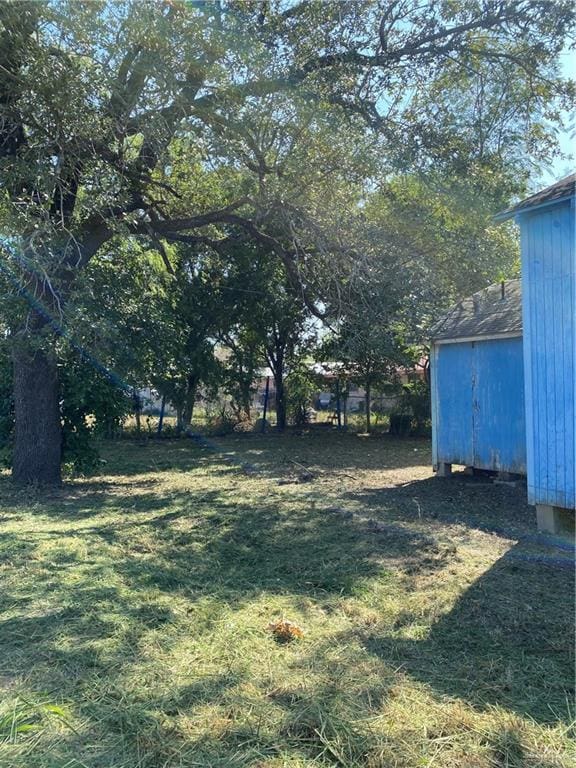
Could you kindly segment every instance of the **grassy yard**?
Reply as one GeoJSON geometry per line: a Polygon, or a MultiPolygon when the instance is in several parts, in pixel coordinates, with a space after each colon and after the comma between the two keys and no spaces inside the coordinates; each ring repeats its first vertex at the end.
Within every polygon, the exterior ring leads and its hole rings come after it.
{"type": "Polygon", "coordinates": [[[105,445],[102,476],[70,482],[51,497],[13,491],[7,476],[0,477],[0,765],[12,768],[168,768],[195,766],[418,768],[555,768],[574,765],[573,650],[574,594],[569,552],[545,544],[535,536],[534,519],[521,490],[462,475],[446,481],[432,477],[428,442],[332,434],[321,430],[300,436],[242,436],[216,440],[220,453],[185,440],[105,445]],[[304,631],[303,639],[284,644],[276,642],[267,625],[280,617],[296,622],[304,631]]]}

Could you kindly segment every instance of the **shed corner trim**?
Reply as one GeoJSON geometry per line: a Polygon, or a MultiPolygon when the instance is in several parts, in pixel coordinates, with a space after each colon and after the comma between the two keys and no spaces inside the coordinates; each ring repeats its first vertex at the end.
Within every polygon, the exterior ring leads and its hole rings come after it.
{"type": "Polygon", "coordinates": [[[506,338],[522,338],[522,332],[514,331],[514,332],[486,335],[480,335],[461,337],[433,339],[431,340],[433,345],[440,345],[461,343],[478,342],[496,340],[506,338]]]}

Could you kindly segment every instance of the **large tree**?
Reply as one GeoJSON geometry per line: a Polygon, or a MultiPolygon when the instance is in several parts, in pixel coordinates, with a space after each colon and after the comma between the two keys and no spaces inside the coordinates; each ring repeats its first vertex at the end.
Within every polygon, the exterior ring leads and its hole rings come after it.
{"type": "MultiPolygon", "coordinates": [[[[106,243],[118,235],[138,235],[156,242],[177,240],[206,245],[244,233],[266,247],[272,257],[281,259],[291,281],[305,292],[311,252],[318,253],[319,231],[310,225],[330,207],[331,182],[355,168],[358,177],[375,175],[356,154],[368,129],[383,172],[399,161],[422,168],[467,157],[471,120],[481,120],[486,136],[479,158],[504,150],[493,138],[507,123],[526,135],[533,118],[566,93],[553,64],[573,20],[572,0],[477,0],[439,3],[434,0],[356,0],[351,2],[218,0],[210,3],[169,1],[80,3],[55,0],[44,2],[4,2],[0,7],[0,213],[4,234],[16,248],[2,262],[9,279],[29,298],[28,308],[10,319],[14,372],[16,426],[13,475],[17,482],[57,483],[60,479],[61,427],[58,374],[53,348],[54,331],[66,321],[66,302],[79,274],[106,243]],[[521,83],[522,112],[488,110],[479,97],[461,114],[442,94],[465,87],[478,88],[488,80],[521,83]],[[189,164],[174,161],[184,146],[189,152],[189,164]],[[278,211],[283,212],[284,228],[278,232],[278,211]],[[239,185],[238,167],[249,170],[239,185]]],[[[509,159],[519,164],[524,142],[515,138],[508,147],[509,159]]],[[[535,132],[533,149],[548,146],[535,132]]],[[[318,268],[311,268],[312,282],[318,279],[318,268]]]]}
{"type": "Polygon", "coordinates": [[[258,368],[269,367],[274,380],[277,429],[283,431],[287,424],[287,406],[286,377],[304,353],[314,333],[311,323],[312,317],[301,290],[291,280],[282,262],[270,258],[268,250],[260,244],[251,242],[245,238],[231,247],[229,252],[230,264],[224,289],[227,306],[221,317],[225,320],[220,339],[227,352],[227,386],[237,404],[241,403],[243,412],[248,415],[253,387],[258,368]]]}

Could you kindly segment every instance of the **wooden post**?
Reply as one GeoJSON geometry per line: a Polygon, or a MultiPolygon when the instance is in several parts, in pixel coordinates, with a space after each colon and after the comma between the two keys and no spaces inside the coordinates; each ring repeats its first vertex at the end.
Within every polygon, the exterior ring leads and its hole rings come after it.
{"type": "Polygon", "coordinates": [[[338,378],[336,381],[336,399],[337,417],[337,421],[338,429],[341,429],[342,425],[341,414],[341,408],[340,385],[340,381],[338,378]]]}
{"type": "Polygon", "coordinates": [[[134,412],[136,423],[136,427],[138,436],[140,436],[141,430],[141,400],[136,387],[133,387],[133,402],[134,412]]]}
{"type": "Polygon", "coordinates": [[[266,378],[265,394],[264,399],[263,414],[262,427],[261,431],[264,435],[266,427],[266,420],[268,404],[269,394],[269,388],[270,378],[268,375],[266,378]]]}

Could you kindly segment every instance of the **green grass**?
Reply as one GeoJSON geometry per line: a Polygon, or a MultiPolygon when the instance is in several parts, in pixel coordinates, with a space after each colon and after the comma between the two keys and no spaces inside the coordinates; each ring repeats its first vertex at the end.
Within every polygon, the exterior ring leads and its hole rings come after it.
{"type": "Polygon", "coordinates": [[[170,768],[193,766],[420,768],[556,768],[573,765],[573,580],[563,552],[533,541],[534,523],[522,491],[463,476],[447,481],[431,477],[428,442],[340,435],[320,429],[304,435],[235,436],[217,441],[222,453],[198,448],[189,441],[123,442],[103,447],[107,462],[100,477],[73,481],[50,496],[13,490],[6,475],[0,478],[0,766],[15,768],[170,768]],[[278,645],[266,627],[281,617],[295,622],[306,632],[303,640],[278,645]],[[301,483],[304,468],[310,468],[313,478],[301,483]]]}

